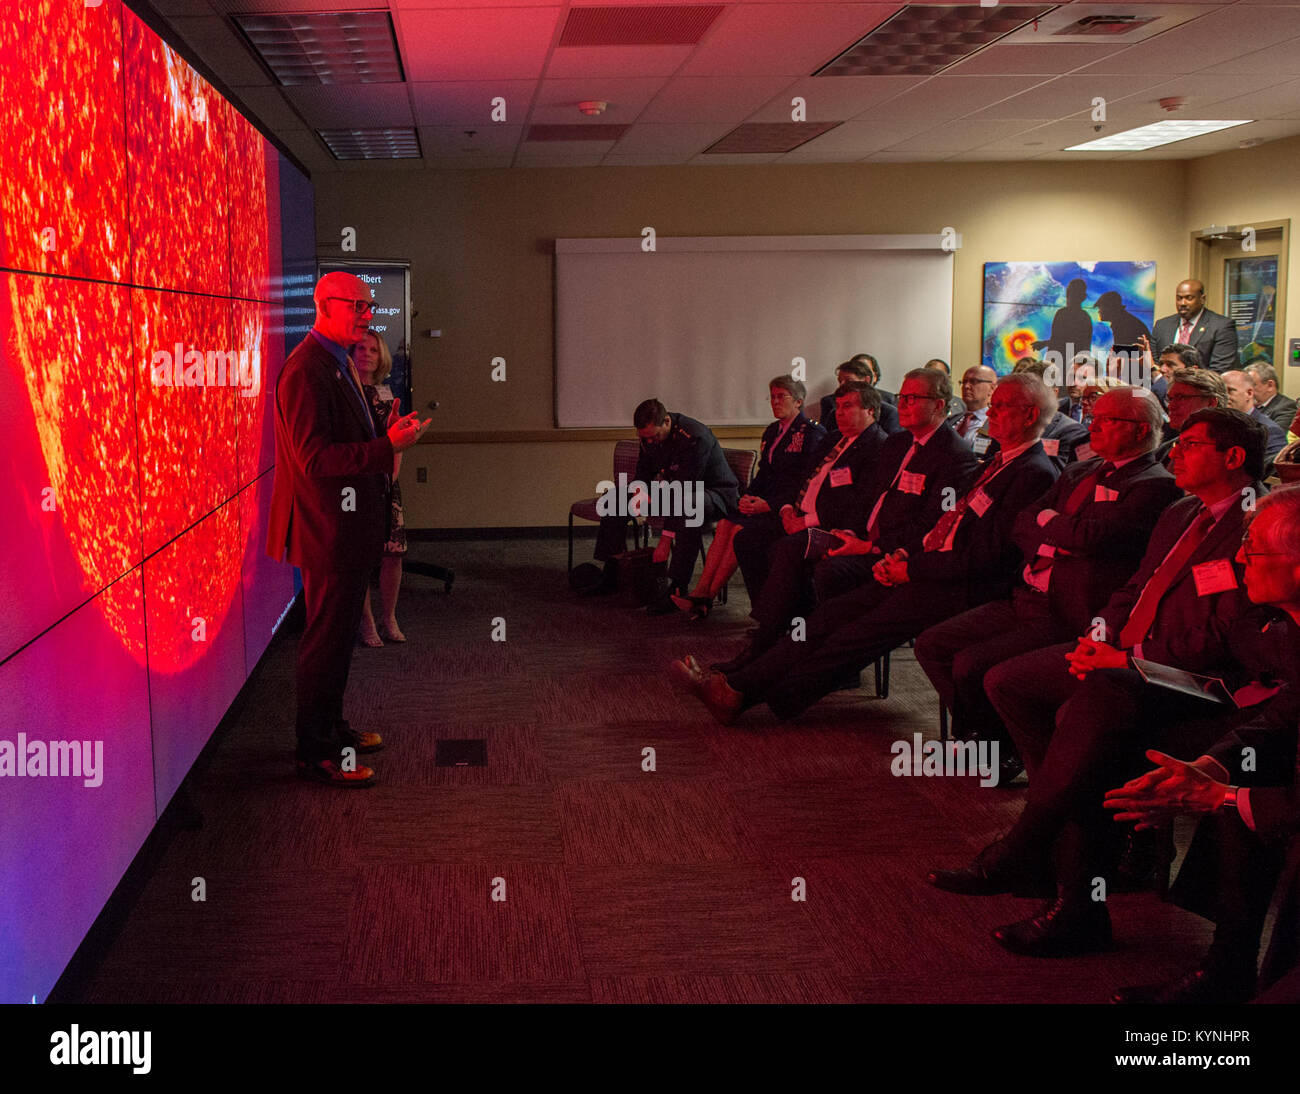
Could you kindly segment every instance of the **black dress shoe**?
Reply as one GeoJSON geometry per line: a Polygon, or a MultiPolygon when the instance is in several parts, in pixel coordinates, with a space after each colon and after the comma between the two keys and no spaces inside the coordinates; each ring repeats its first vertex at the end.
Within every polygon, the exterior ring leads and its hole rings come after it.
{"type": "Polygon", "coordinates": [[[1138,831],[1130,831],[1116,868],[1116,879],[1111,891],[1123,893],[1153,891],[1163,896],[1168,891],[1170,867],[1176,854],[1171,827],[1138,831]]]}
{"type": "Polygon", "coordinates": [[[1256,975],[1253,967],[1230,968],[1202,965],[1174,979],[1157,984],[1122,987],[1113,994],[1110,1002],[1120,1004],[1233,1004],[1246,1002],[1256,994],[1256,975]]]}
{"type": "Polygon", "coordinates": [[[946,891],[968,895],[992,895],[1008,893],[1025,897],[1052,897],[1056,892],[1056,883],[1050,875],[1029,873],[1012,865],[1008,860],[1003,841],[999,840],[985,848],[968,866],[955,870],[933,870],[926,876],[929,884],[946,891]]]}
{"type": "Polygon", "coordinates": [[[1066,957],[1099,952],[1111,946],[1112,938],[1109,914],[1104,902],[1095,902],[1087,898],[1059,896],[1042,907],[1036,916],[997,928],[993,933],[993,939],[1009,951],[1026,956],[1047,958],[1066,957]]]}

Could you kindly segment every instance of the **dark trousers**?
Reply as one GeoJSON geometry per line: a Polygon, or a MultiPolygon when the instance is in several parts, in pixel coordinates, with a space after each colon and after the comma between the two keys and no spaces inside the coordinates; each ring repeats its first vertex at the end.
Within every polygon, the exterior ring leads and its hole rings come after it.
{"type": "Polygon", "coordinates": [[[766,702],[781,719],[794,717],[832,691],[848,671],[857,671],[940,620],[966,607],[965,586],[934,583],[909,583],[891,588],[873,582],[820,605],[807,620],[804,641],[797,640],[798,632],[784,637],[771,649],[727,679],[731,687],[743,693],[749,703],[766,702]]]}
{"type": "MultiPolygon", "coordinates": [[[[688,527],[684,516],[671,516],[664,519],[663,529],[674,534],[668,570],[668,577],[674,589],[684,592],[689,591],[697,557],[702,553],[704,533],[718,520],[726,516],[729,508],[726,498],[714,491],[707,489],[703,491],[701,521],[697,527],[688,527]]],[[[625,517],[607,516],[601,518],[594,557],[599,561],[605,561],[626,549],[626,533],[629,520],[625,517]]]]}
{"type": "Polygon", "coordinates": [[[779,514],[769,512],[745,517],[744,523],[733,538],[733,546],[751,604],[756,607],[770,570],[769,554],[775,544],[786,536],[779,514]]]}
{"type": "Polygon", "coordinates": [[[1154,747],[1183,759],[1194,759],[1223,734],[1227,724],[1207,701],[1146,684],[1135,670],[1096,669],[1082,682],[1069,675],[1065,654],[1075,647],[1072,642],[1011,658],[991,670],[986,677],[986,694],[1011,735],[1030,775],[1030,785],[1025,809],[1002,845],[1010,861],[1027,871],[1039,868],[1067,825],[1072,825],[1057,876],[1083,884],[1105,868],[1108,849],[1122,831],[1102,806],[1105,791],[1150,768],[1143,752],[1154,747]]]}
{"type": "Polygon", "coordinates": [[[1052,621],[1047,596],[1022,585],[1010,599],[989,602],[930,627],[918,637],[915,650],[917,660],[951,714],[953,735],[961,739],[999,740],[1009,745],[1011,740],[985,692],[985,677],[990,670],[1010,658],[1068,639],[1052,621]]]}
{"type": "Polygon", "coordinates": [[[298,759],[311,762],[338,758],[348,726],[343,717],[343,704],[353,651],[362,614],[369,575],[367,570],[343,571],[304,569],[302,573],[307,623],[299,642],[296,675],[297,703],[296,729],[298,759]]]}

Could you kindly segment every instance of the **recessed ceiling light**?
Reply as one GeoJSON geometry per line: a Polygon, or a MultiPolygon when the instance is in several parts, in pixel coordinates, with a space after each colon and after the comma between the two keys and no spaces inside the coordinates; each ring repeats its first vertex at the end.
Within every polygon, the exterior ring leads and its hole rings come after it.
{"type": "Polygon", "coordinates": [[[1241,120],[1168,120],[1133,129],[1066,148],[1065,151],[1139,151],[1177,142],[1210,133],[1250,123],[1253,119],[1241,120]]]}

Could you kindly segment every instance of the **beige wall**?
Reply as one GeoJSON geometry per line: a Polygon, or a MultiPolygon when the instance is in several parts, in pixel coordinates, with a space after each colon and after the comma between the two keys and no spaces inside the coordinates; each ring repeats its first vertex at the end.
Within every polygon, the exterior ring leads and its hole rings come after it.
{"type": "MultiPolygon", "coordinates": [[[[950,225],[964,237],[955,261],[953,362],[958,369],[979,359],[983,262],[1010,260],[1153,259],[1158,263],[1158,315],[1172,310],[1173,287],[1186,273],[1189,227],[1186,162],[1094,163],[960,164],[534,169],[502,171],[390,170],[317,176],[317,239],[321,256],[338,256],[341,230],[357,228],[357,258],[410,260],[415,330],[442,329],[441,339],[414,338],[415,379],[420,400],[439,398],[435,440],[408,452],[401,475],[409,525],[415,528],[564,525],[570,501],[593,494],[596,481],[608,475],[615,432],[553,430],[552,240],[557,237],[636,236],[648,224],[661,236],[936,233],[950,225]],[[492,383],[489,362],[499,355],[507,360],[507,382],[492,383]],[[415,467],[428,468],[428,484],[415,482],[415,467]]],[[[1234,169],[1196,174],[1199,209],[1216,209],[1234,169]]],[[[1280,157],[1269,160],[1268,217],[1279,217],[1288,175],[1280,157]]],[[[645,395],[656,394],[672,407],[672,393],[639,391],[634,361],[625,362],[630,410],[645,395]]],[[[886,386],[896,390],[898,376],[920,361],[885,361],[886,386]]],[[[811,376],[828,373],[835,362],[809,362],[811,376]]],[[[772,361],[771,372],[784,371],[787,362],[772,361]]]]}

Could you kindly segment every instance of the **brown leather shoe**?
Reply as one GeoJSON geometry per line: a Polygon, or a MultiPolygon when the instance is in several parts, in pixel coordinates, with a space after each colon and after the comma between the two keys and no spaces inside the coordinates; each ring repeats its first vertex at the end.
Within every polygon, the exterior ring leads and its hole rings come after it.
{"type": "Polygon", "coordinates": [[[341,788],[361,788],[375,786],[375,772],[371,768],[359,765],[354,772],[344,771],[334,760],[325,760],[314,763],[298,760],[296,770],[299,778],[341,788]]]}
{"type": "Polygon", "coordinates": [[[744,703],[743,695],[729,686],[724,675],[720,673],[712,673],[704,679],[699,691],[699,697],[709,711],[718,722],[724,725],[730,725],[742,710],[744,703]]]}
{"type": "Polygon", "coordinates": [[[352,732],[345,735],[343,739],[344,745],[355,749],[358,754],[372,753],[382,750],[384,746],[381,735],[375,732],[352,732]]]}

